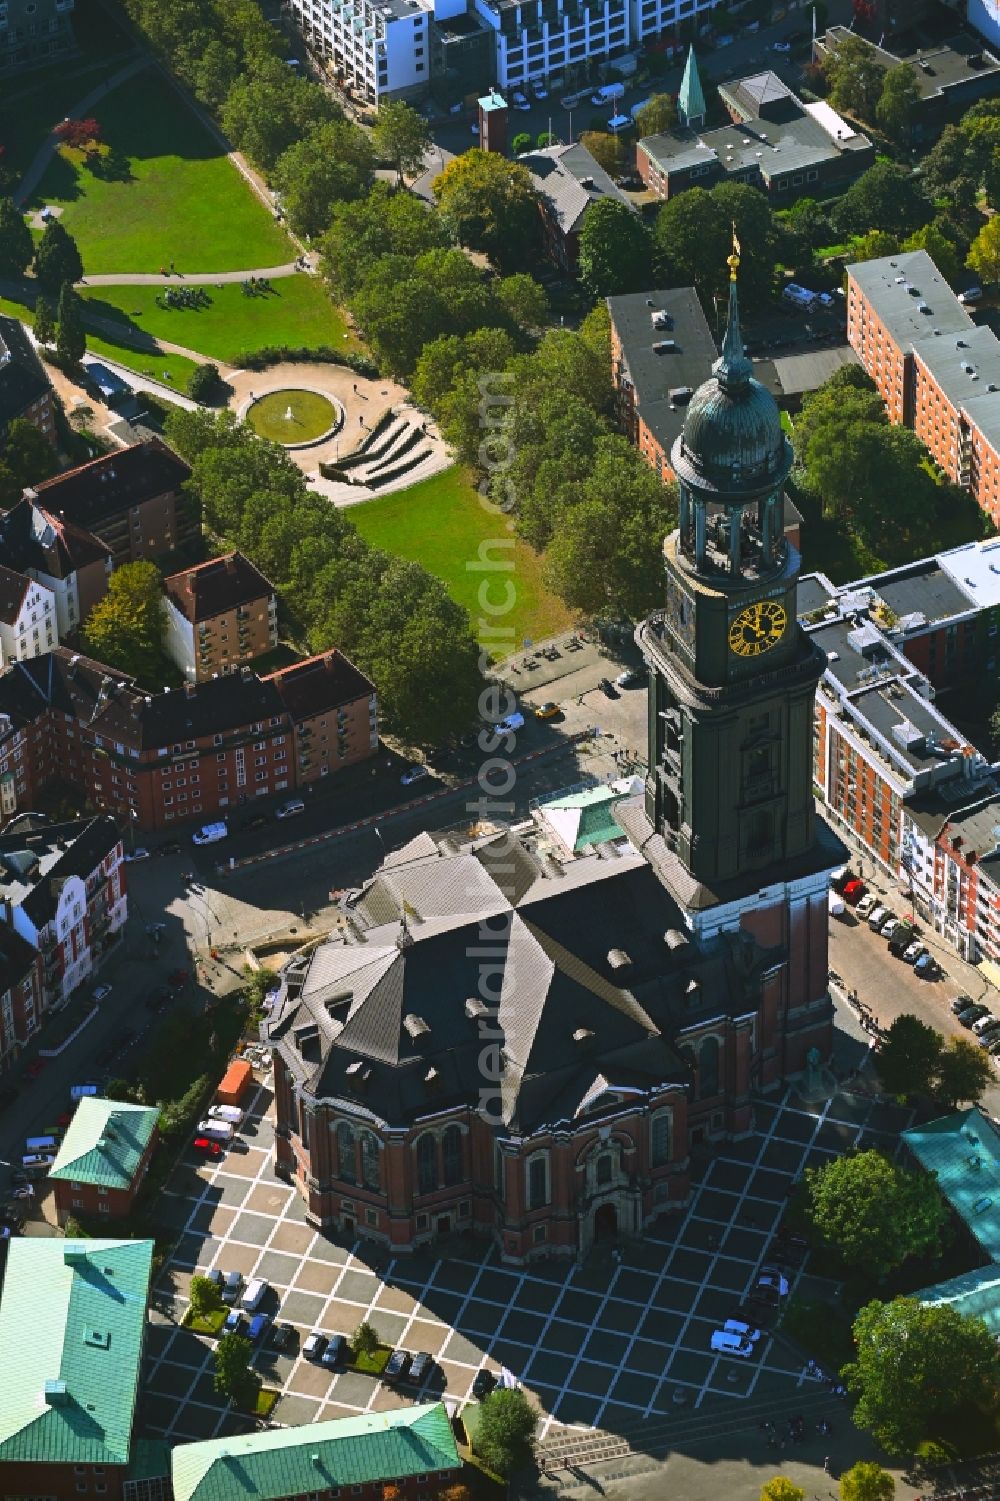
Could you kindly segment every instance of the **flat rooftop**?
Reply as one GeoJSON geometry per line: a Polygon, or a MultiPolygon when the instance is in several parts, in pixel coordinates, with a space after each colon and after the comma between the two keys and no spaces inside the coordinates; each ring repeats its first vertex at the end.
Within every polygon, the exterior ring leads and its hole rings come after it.
{"type": "Polygon", "coordinates": [[[914,357],[921,361],[952,405],[965,411],[988,440],[1000,441],[1000,341],[989,327],[978,326],[954,335],[929,333],[913,343],[914,357]]]}
{"type": "Polygon", "coordinates": [[[936,555],[938,567],[953,581],[960,593],[966,594],[980,609],[1000,606],[1000,537],[972,542],[936,555]]]}
{"type": "Polygon", "coordinates": [[[815,573],[800,576],[797,587],[797,602],[796,611],[799,618],[806,616],[828,604],[834,598],[836,590],[823,575],[815,573]]]}
{"type": "Polygon", "coordinates": [[[846,588],[869,586],[896,616],[900,624],[908,617],[923,616],[923,623],[940,622],[971,613],[975,608],[968,593],[957,585],[952,575],[940,566],[937,558],[930,558],[883,575],[875,575],[846,588]]]}
{"type": "Polygon", "coordinates": [[[939,330],[941,336],[951,334],[967,336],[977,328],[970,315],[954,294],[926,251],[918,250],[849,265],[847,270],[897,344],[906,348],[939,330]]]}
{"type": "Polygon", "coordinates": [[[694,288],[672,288],[607,298],[611,319],[619,339],[640,416],[667,453],[681,431],[688,406],[686,400],[672,401],[669,392],[685,390],[692,393],[710,377],[712,365],[719,353],[694,288]],[[665,312],[672,326],[658,328],[653,325],[653,315],[665,312]]]}
{"type": "MultiPolygon", "coordinates": [[[[903,62],[909,62],[913,67],[921,99],[927,100],[958,86],[1000,69],[1000,62],[979,37],[971,32],[961,32],[926,48],[895,54],[870,42],[868,46],[873,60],[887,70],[903,62]],[[980,62],[970,62],[969,58],[980,58],[980,62]]],[[[838,42],[855,33],[842,26],[833,26],[817,41],[820,51],[835,50],[838,42]]]]}

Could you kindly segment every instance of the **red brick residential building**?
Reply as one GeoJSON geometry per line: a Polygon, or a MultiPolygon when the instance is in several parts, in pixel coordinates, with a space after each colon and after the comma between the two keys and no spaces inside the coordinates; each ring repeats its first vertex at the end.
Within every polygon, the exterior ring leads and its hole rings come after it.
{"type": "Polygon", "coordinates": [[[0,835],[0,917],[41,954],[43,969],[43,1002],[45,1010],[58,1009],[95,968],[127,919],[127,900],[121,836],[113,818],[99,816],[62,824],[50,824],[0,835]]]}
{"type": "Polygon", "coordinates": [[[143,694],[134,681],[91,660],[60,648],[0,675],[0,760],[0,792],[6,812],[32,807],[41,788],[58,779],[71,783],[95,806],[134,821],[136,829],[165,829],[187,819],[221,817],[255,798],[294,789],[373,754],[377,746],[377,711],[374,685],[334,650],[262,679],[245,666],[238,672],[156,695],[143,694]]]}
{"type": "Polygon", "coordinates": [[[539,197],[545,250],[550,260],[565,271],[574,272],[578,262],[580,233],[592,206],[603,201],[613,201],[633,210],[633,204],[584,146],[577,144],[546,146],[517,158],[530,173],[539,197]]]}
{"type": "Polygon", "coordinates": [[[978,327],[924,250],[881,258],[849,267],[847,297],[848,339],[883,398],[890,421],[911,427],[950,479],[968,489],[995,522],[1000,522],[1000,343],[989,327],[978,327]]]}
{"type": "Polygon", "coordinates": [[[109,547],[116,567],[125,562],[156,558],[198,538],[198,521],[195,503],[181,491],[191,469],[157,437],[101,457],[42,482],[25,492],[27,497],[64,522],[95,534],[109,547]]]}
{"type": "Polygon", "coordinates": [[[158,1141],[158,1108],[87,1096],[79,1101],[47,1178],[53,1184],[58,1222],[63,1225],[70,1216],[121,1218],[130,1214],[158,1141]]]}
{"type": "Polygon", "coordinates": [[[235,551],[164,578],[167,619],[165,650],[190,681],[201,683],[221,673],[233,671],[272,650],[277,644],[277,597],[272,584],[242,553],[235,551]]]}
{"type": "Polygon", "coordinates": [[[17,1058],[21,1049],[38,1027],[44,1008],[42,958],[40,952],[17,933],[8,922],[0,925],[0,1072],[5,1071],[17,1058]]]}
{"type": "Polygon", "coordinates": [[[0,517],[0,553],[7,567],[28,576],[50,591],[54,598],[58,639],[62,640],[83,625],[92,608],[104,597],[112,569],[111,550],[97,536],[62,519],[27,499],[23,499],[0,517]]]}

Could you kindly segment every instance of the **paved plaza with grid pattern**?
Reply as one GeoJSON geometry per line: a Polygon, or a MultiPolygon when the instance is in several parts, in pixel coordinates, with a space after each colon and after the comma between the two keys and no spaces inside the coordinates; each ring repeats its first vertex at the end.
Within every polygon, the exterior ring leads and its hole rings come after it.
{"type": "MultiPolygon", "coordinates": [[[[177,1245],[157,1285],[148,1340],[142,1416],[144,1431],[180,1440],[238,1431],[252,1422],[229,1411],[213,1390],[212,1341],[180,1328],[191,1274],[214,1267],[268,1279],[273,1297],[262,1307],[297,1329],[295,1346],[282,1354],[261,1345],[253,1361],[266,1384],[282,1391],[272,1419],[285,1426],[379,1410],[443,1394],[462,1403],[481,1364],[508,1368],[537,1399],[543,1413],[541,1436],[555,1438],[565,1424],[625,1433],[685,1405],[800,1395],[809,1386],[798,1351],[766,1331],[749,1361],[712,1355],[710,1333],[741,1307],[783,1214],[790,1183],[809,1165],[817,1166],[849,1149],[877,1146],[894,1153],[905,1114],[862,1095],[840,1094],[821,1106],[805,1106],[795,1095],[756,1104],[756,1134],[742,1143],[724,1143],[701,1163],[689,1208],[652,1226],[641,1245],[623,1246],[620,1260],[602,1247],[584,1265],[540,1264],[523,1271],[502,1267],[494,1247],[450,1241],[447,1256],[433,1250],[389,1261],[368,1242],[341,1245],[308,1226],[299,1193],[273,1176],[270,1093],[262,1087],[244,1130],[245,1142],[211,1164],[192,1160],[178,1167],[160,1207],[179,1234],[177,1245]],[[392,1388],[357,1372],[328,1370],[301,1358],[301,1344],[312,1329],[350,1334],[366,1318],[385,1343],[433,1355],[437,1364],[422,1388],[392,1388]]],[[[813,1296],[830,1296],[831,1284],[809,1277],[808,1264],[792,1284],[813,1296]]]]}

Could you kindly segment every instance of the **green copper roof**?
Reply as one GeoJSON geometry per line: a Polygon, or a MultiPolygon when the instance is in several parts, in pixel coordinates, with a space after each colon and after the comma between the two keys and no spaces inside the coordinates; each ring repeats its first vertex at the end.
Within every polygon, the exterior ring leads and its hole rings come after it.
{"type": "Polygon", "coordinates": [[[902,1133],[905,1144],[925,1169],[935,1174],[942,1193],[992,1260],[1000,1262],[1000,1133],[980,1110],[973,1107],[902,1133]]]}
{"type": "Polygon", "coordinates": [[[684,72],[677,98],[677,109],[682,123],[687,124],[694,119],[704,122],[707,113],[706,104],[693,46],[689,48],[684,72]]]}
{"type": "Polygon", "coordinates": [[[127,1464],[138,1385],[153,1249],[153,1241],[83,1240],[19,1238],[10,1242],[0,1310],[0,1462],[100,1464],[127,1464]]]}
{"type": "Polygon", "coordinates": [[[283,1429],[251,1433],[176,1446],[172,1453],[172,1482],[175,1501],[263,1501],[320,1491],[462,1468],[449,1420],[443,1404],[439,1403],[283,1429]]]}
{"type": "Polygon", "coordinates": [[[992,1263],[986,1266],[977,1268],[922,1290],[915,1295],[924,1305],[948,1305],[963,1316],[982,1318],[994,1335],[1000,1336],[1000,1268],[992,1263]]]}
{"type": "Polygon", "coordinates": [[[156,1108],[86,1096],[78,1104],[49,1174],[50,1179],[74,1181],[108,1188],[127,1189],[131,1184],[155,1128],[160,1112],[156,1108]]]}
{"type": "Polygon", "coordinates": [[[163,1439],[137,1438],[133,1444],[127,1473],[129,1482],[135,1482],[169,1477],[171,1445],[163,1439]]]}

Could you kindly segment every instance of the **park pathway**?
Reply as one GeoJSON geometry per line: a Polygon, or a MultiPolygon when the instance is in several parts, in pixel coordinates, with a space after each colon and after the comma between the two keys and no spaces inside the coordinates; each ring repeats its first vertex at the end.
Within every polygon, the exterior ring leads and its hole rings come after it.
{"type": "MultiPolygon", "coordinates": [[[[70,110],[65,118],[83,119],[105,95],[151,65],[151,60],[146,54],[136,58],[105,79],[74,106],[70,110]]],[[[53,130],[40,146],[27,169],[14,195],[14,202],[22,209],[40,182],[59,144],[59,139],[53,130]]]]}
{"type": "Polygon", "coordinates": [[[203,285],[225,285],[245,282],[252,278],[267,280],[291,277],[304,272],[300,261],[282,265],[264,268],[211,273],[166,272],[162,273],[109,273],[84,276],[79,284],[90,288],[102,286],[151,285],[163,287],[180,283],[186,286],[203,285]]]}

